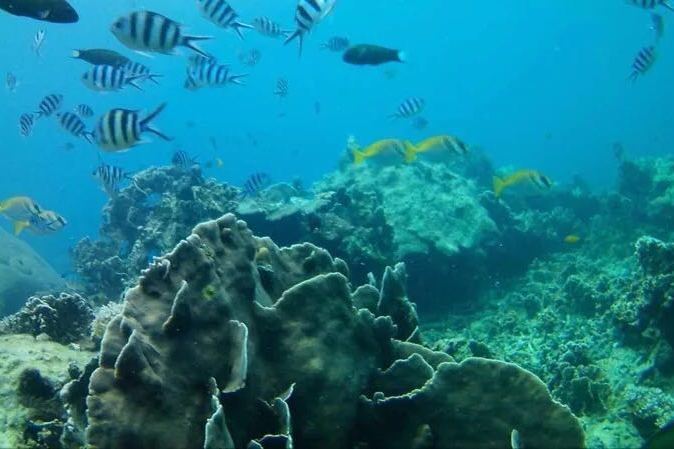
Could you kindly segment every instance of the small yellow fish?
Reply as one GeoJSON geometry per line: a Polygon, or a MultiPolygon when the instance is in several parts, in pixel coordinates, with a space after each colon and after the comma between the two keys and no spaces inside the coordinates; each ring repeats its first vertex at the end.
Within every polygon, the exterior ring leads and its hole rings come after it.
{"type": "Polygon", "coordinates": [[[433,153],[437,153],[441,155],[449,154],[449,152],[462,156],[466,156],[469,151],[467,145],[457,138],[452,136],[445,135],[441,135],[428,138],[415,145],[410,145],[406,146],[405,157],[406,162],[410,163],[416,160],[418,154],[433,153]]]}
{"type": "Polygon", "coordinates": [[[500,198],[504,190],[517,185],[524,184],[532,185],[541,190],[549,190],[554,185],[551,179],[537,171],[533,170],[520,170],[504,178],[494,176],[493,181],[493,185],[494,193],[497,198],[500,198]]]}
{"type": "Polygon", "coordinates": [[[31,218],[41,213],[42,211],[40,207],[35,201],[28,197],[22,196],[9,198],[0,202],[0,213],[13,222],[14,234],[19,235],[23,230],[29,226],[31,218]]]}
{"type": "Polygon", "coordinates": [[[564,243],[569,244],[576,244],[580,242],[582,240],[580,236],[573,234],[569,235],[568,235],[563,239],[564,243]]]}
{"type": "Polygon", "coordinates": [[[405,142],[395,139],[384,139],[376,142],[363,149],[352,149],[353,158],[356,165],[360,165],[367,160],[373,158],[378,158],[384,156],[390,157],[391,156],[402,161],[407,147],[413,145],[409,142],[405,142]]]}

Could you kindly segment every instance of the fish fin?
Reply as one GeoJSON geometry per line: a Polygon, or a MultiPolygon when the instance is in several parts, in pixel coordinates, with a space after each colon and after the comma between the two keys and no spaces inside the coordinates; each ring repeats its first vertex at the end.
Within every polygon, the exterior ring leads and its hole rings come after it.
{"type": "Polygon", "coordinates": [[[502,193],[506,186],[504,181],[499,177],[494,175],[493,180],[493,188],[496,198],[500,198],[502,194],[502,193]]]}
{"type": "Polygon", "coordinates": [[[299,41],[299,53],[300,57],[302,55],[303,45],[304,33],[302,30],[298,29],[289,36],[287,38],[284,43],[285,46],[297,38],[299,41]]]}
{"type": "Polygon", "coordinates": [[[14,235],[17,236],[21,234],[26,228],[30,226],[30,223],[27,221],[15,221],[13,225],[13,227],[14,235]]]}
{"type": "Polygon", "coordinates": [[[147,79],[158,85],[160,84],[156,79],[156,78],[160,78],[164,76],[160,74],[147,74],[149,75],[145,75],[146,79],[147,79]]]}
{"type": "Polygon", "coordinates": [[[404,142],[405,152],[404,154],[405,158],[405,162],[409,164],[415,161],[417,156],[416,153],[417,153],[416,148],[411,142],[407,141],[404,142]]]}
{"type": "Polygon", "coordinates": [[[405,52],[403,51],[399,51],[397,54],[397,58],[399,62],[403,63],[407,62],[407,56],[405,52]]]}
{"type": "Polygon", "coordinates": [[[674,5],[672,5],[669,1],[665,1],[661,3],[663,4],[662,5],[668,9],[672,11],[674,11],[674,5]]]}
{"type": "Polygon", "coordinates": [[[135,50],[135,54],[136,53],[145,57],[152,59],[154,59],[154,55],[150,54],[150,53],[138,50],[135,50]]]}
{"type": "Polygon", "coordinates": [[[354,160],[354,164],[357,165],[361,165],[365,160],[365,154],[362,152],[358,150],[354,149],[352,152],[354,160]]]}
{"type": "Polygon", "coordinates": [[[213,57],[198,47],[195,43],[195,41],[200,41],[212,39],[212,36],[184,36],[181,45],[182,45],[190,49],[207,58],[211,58],[213,57]]]}

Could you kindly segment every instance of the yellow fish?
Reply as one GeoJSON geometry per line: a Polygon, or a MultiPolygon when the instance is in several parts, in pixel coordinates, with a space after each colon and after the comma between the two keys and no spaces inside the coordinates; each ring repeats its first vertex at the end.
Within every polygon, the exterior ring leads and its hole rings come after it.
{"type": "Polygon", "coordinates": [[[409,142],[405,142],[395,139],[385,139],[376,142],[363,149],[359,149],[353,148],[352,151],[355,165],[359,165],[369,159],[373,158],[388,157],[392,156],[396,159],[400,159],[402,161],[407,147],[413,145],[409,142]]]}
{"type": "Polygon", "coordinates": [[[564,243],[569,244],[576,244],[580,242],[581,241],[581,237],[577,235],[573,234],[569,235],[568,235],[563,239],[564,243]]]}
{"type": "Polygon", "coordinates": [[[15,235],[19,235],[25,228],[29,226],[31,218],[40,214],[42,211],[40,207],[35,201],[28,197],[22,196],[9,198],[0,202],[0,213],[13,222],[14,232],[15,235]]]}
{"type": "Polygon", "coordinates": [[[40,235],[45,235],[55,233],[64,228],[68,223],[64,217],[50,210],[46,210],[34,215],[28,220],[20,223],[22,229],[26,228],[35,234],[40,235]]]}
{"type": "Polygon", "coordinates": [[[517,185],[526,184],[532,185],[541,190],[548,190],[554,185],[551,179],[537,171],[533,170],[520,170],[503,178],[496,176],[493,179],[493,187],[496,198],[500,198],[504,190],[517,185]]]}
{"type": "Polygon", "coordinates": [[[436,153],[442,155],[449,154],[449,152],[462,156],[466,156],[468,154],[469,150],[467,145],[456,137],[445,135],[441,135],[428,138],[419,143],[414,146],[410,145],[406,147],[405,156],[406,163],[414,162],[419,154],[427,154],[436,153]]]}

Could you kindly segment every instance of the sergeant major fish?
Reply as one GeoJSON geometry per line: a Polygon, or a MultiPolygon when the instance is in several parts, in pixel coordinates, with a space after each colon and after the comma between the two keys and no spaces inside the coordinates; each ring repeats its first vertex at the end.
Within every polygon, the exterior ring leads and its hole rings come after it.
{"type": "Polygon", "coordinates": [[[256,196],[263,190],[268,187],[271,183],[271,178],[269,174],[260,172],[256,172],[249,176],[245,182],[243,187],[243,191],[241,195],[244,199],[246,197],[256,196]]]}
{"type": "Polygon", "coordinates": [[[337,0],[299,0],[296,9],[295,19],[297,27],[296,31],[291,34],[285,41],[286,45],[296,39],[299,41],[299,50],[300,56],[302,52],[304,36],[312,30],[315,26],[332,12],[337,0]]]}
{"type": "Polygon", "coordinates": [[[286,78],[279,78],[276,84],[276,88],[274,92],[274,95],[278,96],[280,98],[286,98],[289,92],[289,84],[286,78]]]}
{"type": "Polygon", "coordinates": [[[187,169],[197,164],[196,158],[192,157],[186,152],[182,150],[178,150],[173,153],[171,161],[173,165],[179,168],[183,169],[187,169]]]}
{"type": "MultiPolygon", "coordinates": [[[[159,83],[156,78],[162,77],[162,75],[152,73],[150,68],[140,63],[133,61],[128,61],[119,67],[126,73],[131,76],[137,76],[141,79],[147,79],[151,81],[156,84],[160,84],[159,83]]],[[[195,55],[201,57],[200,55],[195,55]]]]}
{"type": "Polygon", "coordinates": [[[425,107],[426,103],[424,99],[419,97],[412,97],[405,100],[398,106],[397,111],[389,116],[391,118],[409,118],[417,115],[423,111],[425,107]]]}
{"type": "Polygon", "coordinates": [[[252,24],[256,31],[260,34],[267,37],[274,38],[284,37],[287,38],[291,33],[290,31],[286,31],[282,29],[280,25],[267,17],[259,17],[254,19],[252,24]]]}
{"type": "Polygon", "coordinates": [[[93,143],[93,133],[86,130],[86,126],[77,114],[70,112],[58,113],[57,116],[58,120],[63,129],[64,129],[74,136],[80,138],[85,138],[89,143],[93,143]]]}
{"type": "Polygon", "coordinates": [[[127,179],[131,179],[131,176],[125,172],[122,168],[106,164],[101,164],[93,170],[92,175],[100,184],[103,190],[111,197],[115,196],[119,190],[120,183],[127,179]]]}
{"type": "Polygon", "coordinates": [[[63,103],[63,95],[59,94],[50,94],[45,97],[41,101],[38,106],[38,111],[35,113],[37,118],[50,116],[59,109],[60,109],[63,103]]]}
{"type": "Polygon", "coordinates": [[[94,113],[93,109],[89,106],[85,104],[80,104],[73,109],[73,110],[79,117],[84,118],[88,118],[93,117],[94,113]]]}
{"type": "Polygon", "coordinates": [[[654,9],[660,6],[662,6],[671,10],[674,11],[674,6],[667,0],[628,0],[628,2],[634,5],[643,9],[654,9]]]}
{"type": "Polygon", "coordinates": [[[653,66],[657,59],[657,55],[654,46],[649,46],[640,50],[634,60],[632,65],[633,71],[628,79],[634,82],[641,76],[648,72],[653,66]]]}
{"type": "Polygon", "coordinates": [[[197,5],[199,10],[203,16],[218,26],[224,28],[232,28],[240,39],[244,39],[242,29],[254,29],[252,25],[246,24],[241,22],[237,13],[225,0],[197,0],[197,5]]]}
{"type": "Polygon", "coordinates": [[[139,144],[146,143],[141,140],[143,133],[151,133],[167,141],[173,140],[153,127],[151,123],[164,109],[167,104],[162,104],[155,111],[142,118],[137,110],[117,109],[110,110],[101,117],[94,132],[95,141],[102,150],[109,152],[114,152],[125,151],[139,144]]]}
{"type": "Polygon", "coordinates": [[[212,37],[200,36],[190,36],[184,35],[180,24],[160,14],[149,11],[136,11],[117,19],[111,26],[112,33],[118,40],[131,49],[142,52],[155,52],[165,54],[174,54],[177,46],[183,46],[205,56],[209,56],[194,43],[198,41],[210,39],[212,37]]]}
{"type": "Polygon", "coordinates": [[[29,137],[32,132],[33,127],[35,122],[34,116],[32,114],[24,113],[19,118],[19,124],[20,132],[23,137],[29,137]]]}
{"type": "Polygon", "coordinates": [[[98,65],[93,67],[88,71],[83,74],[81,78],[84,85],[93,90],[101,92],[110,91],[118,91],[129,85],[139,90],[143,90],[141,86],[136,82],[144,77],[144,75],[129,75],[123,69],[105,65],[98,65]]]}
{"type": "Polygon", "coordinates": [[[185,87],[190,90],[195,90],[204,87],[223,87],[230,84],[244,85],[243,79],[248,74],[240,74],[236,75],[231,73],[228,65],[221,65],[214,62],[207,62],[198,65],[194,65],[188,68],[188,73],[185,87]]]}

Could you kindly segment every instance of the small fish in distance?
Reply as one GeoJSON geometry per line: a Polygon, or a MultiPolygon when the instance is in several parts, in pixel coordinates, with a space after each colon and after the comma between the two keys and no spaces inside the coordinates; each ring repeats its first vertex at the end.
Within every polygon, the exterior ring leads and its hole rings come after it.
{"type": "Polygon", "coordinates": [[[276,88],[274,92],[274,95],[278,96],[280,98],[286,98],[289,92],[289,84],[286,78],[279,78],[276,84],[276,88]]]}
{"type": "Polygon", "coordinates": [[[343,53],[343,61],[349,64],[356,65],[370,65],[374,66],[392,62],[396,62],[401,63],[405,62],[405,56],[404,52],[397,50],[375,45],[362,44],[350,47],[343,53]]]}
{"type": "Polygon", "coordinates": [[[272,38],[287,37],[292,33],[289,31],[283,30],[279,24],[267,17],[259,17],[253,20],[253,26],[258,33],[264,36],[272,38]]]}
{"type": "Polygon", "coordinates": [[[425,109],[426,103],[424,99],[419,97],[412,97],[403,101],[398,107],[395,113],[388,116],[393,119],[404,119],[409,118],[415,116],[419,114],[425,109]]]}
{"type": "Polygon", "coordinates": [[[242,198],[258,196],[261,191],[265,189],[271,185],[271,177],[269,174],[261,172],[256,172],[249,176],[245,182],[242,191],[241,196],[242,198]]]}
{"type": "Polygon", "coordinates": [[[83,118],[88,118],[93,117],[94,113],[93,109],[89,106],[85,104],[81,104],[77,106],[72,110],[80,117],[83,118]]]}
{"type": "Polygon", "coordinates": [[[112,50],[100,49],[80,49],[78,50],[73,50],[72,54],[72,58],[82,60],[93,65],[108,65],[116,67],[119,67],[130,62],[128,58],[112,50]]]}
{"type": "Polygon", "coordinates": [[[640,50],[634,59],[632,66],[633,70],[628,79],[635,83],[639,77],[645,75],[653,66],[657,60],[657,54],[654,46],[649,46],[640,50]]]}
{"type": "Polygon", "coordinates": [[[32,132],[35,121],[34,115],[26,113],[20,116],[19,121],[19,126],[20,132],[23,137],[29,137],[32,132]]]}
{"type": "Polygon", "coordinates": [[[338,36],[334,36],[321,45],[321,48],[328,50],[332,52],[341,52],[345,50],[349,47],[350,43],[348,38],[338,36]]]}
{"type": "Polygon", "coordinates": [[[79,19],[78,12],[65,0],[0,0],[0,9],[4,10],[12,15],[31,18],[36,20],[54,23],[76,23],[79,19]]]}
{"type": "Polygon", "coordinates": [[[674,11],[674,7],[669,0],[626,0],[633,5],[643,9],[651,10],[662,6],[673,11],[674,11]]]}
{"type": "Polygon", "coordinates": [[[194,43],[198,41],[212,39],[206,36],[189,36],[183,34],[182,25],[160,14],[149,11],[136,11],[119,18],[112,24],[111,31],[116,38],[130,49],[142,52],[154,52],[164,54],[176,54],[176,47],[183,46],[205,56],[209,56],[194,43]]]}
{"type": "Polygon", "coordinates": [[[63,95],[59,94],[50,94],[43,98],[43,100],[39,103],[38,107],[38,111],[35,113],[37,118],[50,116],[59,109],[60,109],[63,103],[63,95]]]}
{"type": "Polygon", "coordinates": [[[186,152],[183,150],[178,150],[173,153],[171,160],[172,165],[185,170],[197,164],[196,158],[192,157],[186,152]]]}
{"type": "Polygon", "coordinates": [[[14,92],[18,86],[18,80],[16,76],[11,72],[7,72],[5,80],[5,85],[6,89],[10,92],[14,92]]]}
{"type": "Polygon", "coordinates": [[[38,30],[35,35],[33,39],[32,48],[33,52],[39,57],[41,57],[41,50],[44,43],[45,42],[46,34],[44,30],[38,30]]]}
{"type": "Polygon", "coordinates": [[[86,126],[77,114],[70,112],[64,112],[56,115],[61,126],[64,129],[74,136],[80,138],[86,139],[89,143],[93,143],[93,133],[86,130],[86,126]]]}

